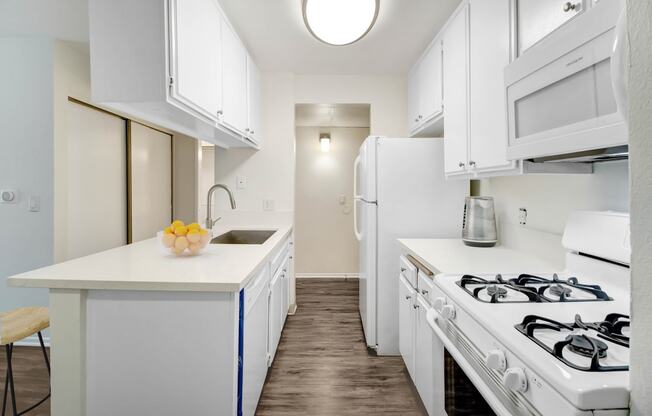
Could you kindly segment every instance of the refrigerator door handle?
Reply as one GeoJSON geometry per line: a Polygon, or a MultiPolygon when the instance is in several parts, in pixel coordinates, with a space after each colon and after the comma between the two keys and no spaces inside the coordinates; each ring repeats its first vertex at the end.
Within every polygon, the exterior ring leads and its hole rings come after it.
{"type": "Polygon", "coordinates": [[[359,201],[360,203],[361,198],[358,194],[357,190],[358,168],[360,164],[360,156],[357,156],[354,162],[353,171],[354,169],[353,180],[354,181],[353,188],[354,199],[353,202],[354,206],[353,207],[353,223],[354,233],[357,240],[361,242],[362,236],[358,230],[357,223],[357,206],[359,201]]]}
{"type": "Polygon", "coordinates": [[[357,187],[358,175],[358,170],[361,160],[359,155],[355,158],[353,170],[354,170],[353,175],[353,194],[354,200],[359,199],[361,199],[361,197],[358,193],[357,187]]]}

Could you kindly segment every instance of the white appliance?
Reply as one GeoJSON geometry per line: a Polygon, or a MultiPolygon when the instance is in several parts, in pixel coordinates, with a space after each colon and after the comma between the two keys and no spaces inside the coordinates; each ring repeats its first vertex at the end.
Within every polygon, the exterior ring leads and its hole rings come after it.
{"type": "MultiPolygon", "coordinates": [[[[505,80],[508,109],[508,139],[507,156],[509,160],[527,159],[544,160],[552,156],[560,160],[600,160],[606,158],[623,157],[628,149],[621,147],[617,152],[606,152],[602,150],[627,145],[628,133],[625,121],[626,117],[625,30],[626,20],[623,0],[594,1],[582,0],[574,5],[567,2],[565,10],[573,12],[570,7],[585,10],[569,20],[519,56],[505,70],[505,80]]],[[[565,2],[559,2],[560,10],[565,2]]]]}
{"type": "Polygon", "coordinates": [[[522,275],[438,275],[430,292],[433,306],[427,313],[427,321],[435,336],[435,344],[444,347],[433,359],[443,364],[436,377],[445,387],[436,390],[438,407],[436,414],[445,415],[465,414],[510,416],[515,415],[616,416],[629,414],[629,305],[630,301],[629,260],[629,214],[610,212],[579,212],[572,215],[566,226],[563,243],[567,251],[566,270],[557,274],[539,274],[533,270],[524,270],[522,275]]]}
{"type": "Polygon", "coordinates": [[[398,332],[397,278],[399,266],[396,261],[400,251],[397,240],[401,237],[446,238],[459,237],[460,233],[464,200],[469,193],[469,181],[446,181],[444,174],[444,139],[388,138],[368,137],[362,145],[354,167],[354,232],[360,243],[359,292],[359,308],[367,345],[381,355],[399,355],[398,332]]]}

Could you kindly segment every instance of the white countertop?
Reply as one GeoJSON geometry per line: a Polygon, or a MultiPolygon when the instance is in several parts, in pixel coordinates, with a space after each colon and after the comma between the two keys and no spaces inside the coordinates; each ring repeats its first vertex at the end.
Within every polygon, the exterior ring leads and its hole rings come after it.
{"type": "Polygon", "coordinates": [[[208,244],[200,255],[176,257],[165,252],[156,238],[150,239],[13,276],[8,278],[8,285],[16,287],[26,287],[72,289],[149,290],[233,292],[242,289],[281,245],[292,230],[292,225],[287,223],[258,227],[216,226],[212,234],[216,236],[232,229],[278,229],[263,245],[244,245],[208,244]]]}
{"type": "Polygon", "coordinates": [[[531,273],[558,272],[558,268],[532,255],[522,251],[512,249],[502,246],[496,246],[491,248],[466,246],[461,239],[398,239],[399,243],[406,249],[418,260],[430,268],[433,273],[469,274],[474,273],[531,273]]]}

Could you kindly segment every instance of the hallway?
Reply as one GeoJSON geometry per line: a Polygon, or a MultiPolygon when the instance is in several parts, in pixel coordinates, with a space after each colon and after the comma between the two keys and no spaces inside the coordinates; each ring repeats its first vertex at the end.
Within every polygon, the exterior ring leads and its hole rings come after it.
{"type": "Polygon", "coordinates": [[[288,318],[273,366],[270,371],[258,406],[257,415],[423,415],[422,406],[412,386],[400,357],[375,357],[368,354],[363,339],[363,334],[358,311],[358,280],[298,279],[297,284],[297,301],[299,308],[296,314],[288,318]]]}

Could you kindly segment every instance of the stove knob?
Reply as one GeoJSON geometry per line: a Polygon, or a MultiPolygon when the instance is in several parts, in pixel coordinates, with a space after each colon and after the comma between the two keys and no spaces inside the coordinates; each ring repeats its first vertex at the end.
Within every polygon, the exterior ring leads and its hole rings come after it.
{"type": "Polygon", "coordinates": [[[525,373],[525,372],[522,368],[514,367],[506,370],[503,376],[503,382],[506,388],[514,391],[523,393],[527,391],[528,387],[527,379],[525,373]]]}
{"type": "Polygon", "coordinates": [[[505,355],[503,351],[498,349],[490,351],[486,357],[485,361],[488,368],[502,372],[505,371],[507,364],[505,355]]]}
{"type": "Polygon", "coordinates": [[[443,297],[436,297],[433,302],[433,306],[436,311],[440,313],[442,312],[443,308],[446,304],[446,299],[443,297]]]}
{"type": "Polygon", "coordinates": [[[454,305],[444,305],[442,309],[441,314],[445,319],[450,320],[454,319],[456,314],[455,315],[455,310],[454,305]]]}

